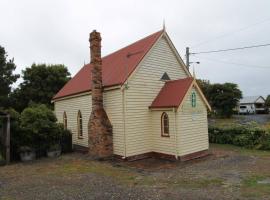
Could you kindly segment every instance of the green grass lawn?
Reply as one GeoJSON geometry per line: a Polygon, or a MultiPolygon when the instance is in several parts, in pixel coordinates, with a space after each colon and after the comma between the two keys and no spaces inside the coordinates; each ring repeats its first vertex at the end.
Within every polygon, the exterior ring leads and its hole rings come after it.
{"type": "Polygon", "coordinates": [[[253,175],[249,177],[248,177],[242,181],[241,189],[243,197],[255,197],[263,199],[266,197],[270,198],[270,183],[266,184],[261,184],[260,181],[266,180],[270,180],[270,176],[257,175],[253,175]]]}
{"type": "Polygon", "coordinates": [[[248,149],[243,147],[239,147],[234,145],[226,144],[217,144],[211,143],[210,145],[210,149],[217,150],[217,149],[227,151],[232,151],[238,154],[250,156],[256,156],[265,157],[269,157],[270,159],[270,151],[258,150],[248,149]]]}
{"type": "Polygon", "coordinates": [[[211,125],[223,128],[225,127],[238,125],[239,123],[240,122],[236,119],[232,117],[233,118],[220,118],[210,119],[213,120],[213,124],[212,122],[211,125]]]}
{"type": "MultiPolygon", "coordinates": [[[[230,117],[232,118],[211,118],[209,119],[210,121],[209,125],[212,126],[220,127],[221,128],[237,126],[241,124],[241,122],[245,121],[245,116],[239,115],[235,116],[230,117]]],[[[250,124],[251,125],[258,126],[258,127],[266,129],[270,129],[270,119],[269,121],[264,123],[265,124],[260,124],[254,121],[249,122],[250,124]]]]}

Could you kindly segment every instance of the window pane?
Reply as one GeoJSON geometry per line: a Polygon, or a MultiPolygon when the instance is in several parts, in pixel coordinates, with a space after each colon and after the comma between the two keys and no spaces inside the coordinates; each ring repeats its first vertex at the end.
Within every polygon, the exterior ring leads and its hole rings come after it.
{"type": "Polygon", "coordinates": [[[194,91],[191,96],[191,99],[192,107],[196,107],[196,95],[194,91]]]}
{"type": "Polygon", "coordinates": [[[67,119],[66,112],[64,112],[63,117],[63,121],[64,129],[67,129],[67,119]]]}
{"type": "Polygon", "coordinates": [[[78,125],[78,136],[81,137],[83,136],[83,132],[82,117],[80,110],[78,113],[78,117],[77,121],[78,125]]]}
{"type": "Polygon", "coordinates": [[[169,135],[169,119],[167,114],[165,113],[162,114],[161,122],[162,124],[161,123],[162,131],[161,129],[162,135],[169,135]]]}

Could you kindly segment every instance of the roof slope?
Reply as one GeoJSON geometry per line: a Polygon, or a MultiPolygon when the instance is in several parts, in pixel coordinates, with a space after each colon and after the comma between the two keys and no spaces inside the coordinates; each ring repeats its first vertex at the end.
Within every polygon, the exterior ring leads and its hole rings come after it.
{"type": "Polygon", "coordinates": [[[152,103],[150,107],[151,108],[157,108],[174,107],[178,107],[181,103],[182,102],[194,79],[191,77],[186,78],[177,80],[171,81],[166,82],[163,87],[160,91],[159,93],[152,103]]]}
{"type": "MultiPolygon", "coordinates": [[[[140,62],[157,40],[162,34],[164,30],[160,30],[162,31],[157,32],[142,39],[132,44],[113,53],[102,58],[102,76],[103,86],[105,87],[123,84],[130,75],[136,68],[140,62]]],[[[84,92],[91,91],[91,70],[92,66],[91,64],[87,64],[52,98],[55,99],[81,93],[84,92]]]]}
{"type": "Polygon", "coordinates": [[[257,103],[256,102],[260,97],[264,100],[265,99],[261,96],[245,96],[247,97],[243,97],[240,101],[241,104],[253,103],[257,103]]]}

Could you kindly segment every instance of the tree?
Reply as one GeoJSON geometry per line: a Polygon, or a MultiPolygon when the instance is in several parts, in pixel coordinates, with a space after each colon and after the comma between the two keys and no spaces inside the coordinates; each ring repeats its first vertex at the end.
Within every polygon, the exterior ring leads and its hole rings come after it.
{"type": "Polygon", "coordinates": [[[53,111],[43,104],[35,104],[24,109],[21,115],[20,121],[21,135],[19,135],[23,138],[24,142],[20,144],[33,148],[35,148],[39,153],[43,154],[50,146],[57,144],[62,144],[64,146],[69,144],[63,144],[62,142],[65,136],[71,139],[69,135],[70,132],[65,130],[62,125],[56,123],[57,121],[56,117],[53,111]]]}
{"type": "Polygon", "coordinates": [[[218,84],[211,84],[209,80],[205,80],[197,79],[196,81],[202,90],[206,98],[213,109],[216,113],[217,114],[222,117],[229,117],[233,114],[233,110],[237,105],[239,101],[242,96],[242,93],[238,88],[237,84],[232,83],[218,84]]]}
{"type": "Polygon", "coordinates": [[[210,81],[208,80],[198,79],[196,80],[200,88],[207,99],[208,99],[209,95],[209,90],[211,86],[210,81]]]}
{"type": "Polygon", "coordinates": [[[70,74],[67,68],[63,65],[56,65],[36,64],[32,64],[31,68],[26,68],[22,73],[23,82],[19,86],[12,94],[13,106],[17,109],[15,110],[21,111],[29,105],[29,103],[35,103],[44,104],[52,108],[51,100],[56,93],[65,85],[70,78],[70,74]]]}
{"type": "Polygon", "coordinates": [[[266,107],[270,107],[270,95],[268,95],[266,99],[265,104],[266,107]]]}
{"type": "Polygon", "coordinates": [[[14,63],[14,59],[7,60],[7,54],[4,48],[0,46],[0,108],[7,108],[8,106],[9,100],[8,98],[11,91],[11,86],[19,77],[19,75],[17,74],[13,74],[14,70],[16,69],[16,65],[14,63]]]}
{"type": "Polygon", "coordinates": [[[242,97],[242,92],[238,88],[237,84],[231,83],[226,83],[222,84],[212,84],[209,89],[208,94],[208,98],[209,102],[212,107],[217,113],[219,115],[222,117],[231,117],[233,113],[233,109],[237,106],[239,101],[242,97]]]}

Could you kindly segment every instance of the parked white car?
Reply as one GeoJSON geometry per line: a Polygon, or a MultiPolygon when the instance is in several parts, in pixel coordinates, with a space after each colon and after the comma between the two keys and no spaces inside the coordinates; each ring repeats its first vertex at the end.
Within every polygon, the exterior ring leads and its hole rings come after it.
{"type": "Polygon", "coordinates": [[[255,114],[256,110],[254,106],[252,105],[240,105],[239,108],[239,114],[255,114]]]}
{"type": "Polygon", "coordinates": [[[241,99],[239,105],[238,110],[239,114],[254,114],[267,113],[267,109],[265,107],[265,99],[261,96],[249,96],[241,99]]]}

